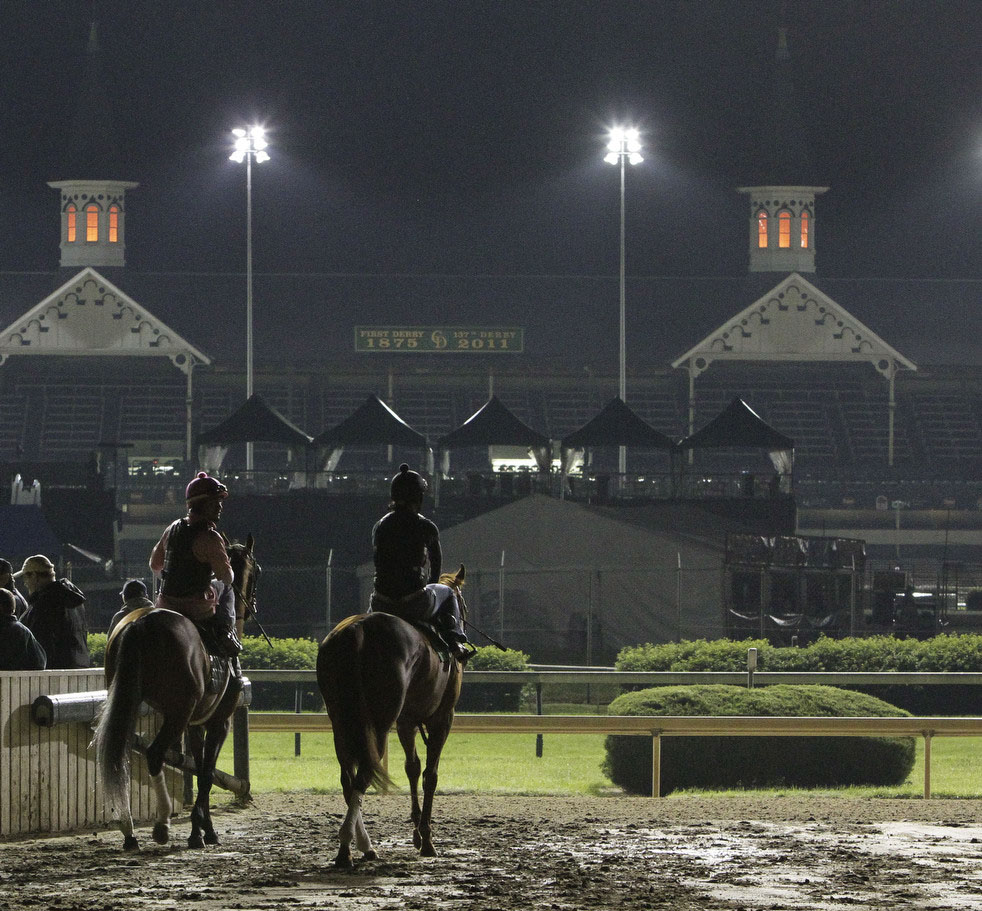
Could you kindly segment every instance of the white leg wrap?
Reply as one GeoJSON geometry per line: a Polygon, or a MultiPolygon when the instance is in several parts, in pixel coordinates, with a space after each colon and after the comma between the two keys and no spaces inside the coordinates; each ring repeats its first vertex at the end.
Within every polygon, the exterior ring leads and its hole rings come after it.
{"type": "Polygon", "coordinates": [[[157,804],[155,816],[155,821],[160,824],[168,825],[172,809],[172,802],[166,785],[164,772],[162,770],[157,776],[151,776],[151,782],[156,796],[157,804]]]}
{"type": "Polygon", "coordinates": [[[350,845],[355,839],[358,825],[361,818],[361,810],[364,793],[356,791],[352,793],[351,799],[348,805],[347,813],[340,829],[339,838],[342,846],[350,845]]]}
{"type": "Polygon", "coordinates": [[[361,810],[359,807],[356,823],[355,834],[356,844],[359,850],[363,853],[367,853],[373,850],[372,842],[365,826],[361,810]]]}

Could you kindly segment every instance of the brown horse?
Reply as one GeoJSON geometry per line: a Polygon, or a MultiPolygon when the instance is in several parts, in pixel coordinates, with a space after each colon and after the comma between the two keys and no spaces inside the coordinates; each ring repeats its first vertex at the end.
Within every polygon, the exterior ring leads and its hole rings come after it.
{"type": "MultiPolygon", "coordinates": [[[[167,844],[172,806],[163,771],[164,756],[170,748],[180,748],[182,736],[187,730],[190,750],[195,762],[198,790],[191,816],[192,832],[187,842],[191,848],[219,842],[210,817],[209,800],[216,763],[241,692],[242,679],[231,674],[226,663],[219,686],[212,685],[212,663],[196,625],[182,614],[162,609],[151,609],[122,626],[107,647],[105,669],[108,693],[92,740],[107,799],[118,814],[126,850],[137,850],[130,805],[130,750],[141,700],[163,716],[162,724],[145,754],[157,801],[152,837],[158,844],[167,844]]],[[[228,548],[235,578],[234,587],[237,615],[243,616],[253,601],[258,568],[252,553],[254,541],[250,534],[245,545],[235,543],[228,548]]]]}
{"type": "MultiPolygon", "coordinates": [[[[462,681],[461,667],[455,659],[442,660],[424,632],[390,613],[374,612],[343,619],[320,645],[317,662],[317,679],[331,719],[347,812],[339,833],[340,847],[334,864],[343,867],[352,867],[351,844],[353,840],[368,861],[377,858],[362,817],[363,796],[371,784],[384,790],[392,783],[381,761],[387,736],[394,723],[405,754],[405,770],[410,783],[414,846],[425,856],[435,856],[431,833],[431,815],[441,753],[449,734],[462,681]],[[421,764],[415,747],[418,729],[426,746],[426,766],[423,772],[423,802],[421,808],[418,793],[421,764]]],[[[438,584],[430,586],[440,603],[444,597],[456,598],[462,616],[467,613],[460,591],[464,576],[463,565],[456,574],[444,574],[438,584]]]]}

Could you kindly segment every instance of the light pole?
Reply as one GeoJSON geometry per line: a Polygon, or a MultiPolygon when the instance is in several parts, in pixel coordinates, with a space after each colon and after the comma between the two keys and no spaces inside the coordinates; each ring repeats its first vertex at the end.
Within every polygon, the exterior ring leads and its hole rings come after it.
{"type": "MultiPolygon", "coordinates": [[[[640,164],[644,159],[640,153],[641,147],[638,129],[616,127],[611,129],[604,162],[620,166],[620,265],[619,306],[619,398],[626,403],[626,327],[625,304],[626,291],[625,272],[625,177],[626,163],[633,165],[640,164]]],[[[626,471],[626,447],[619,446],[618,468],[622,484],[626,471]]]]}
{"type": "MultiPolygon", "coordinates": [[[[253,395],[253,289],[252,266],[252,184],[251,173],[253,160],[259,163],[269,160],[264,128],[260,126],[253,126],[249,128],[236,128],[232,130],[234,141],[234,151],[228,158],[237,163],[246,162],[247,216],[246,257],[246,386],[247,399],[253,395]]],[[[253,443],[246,444],[246,470],[251,473],[254,467],[253,452],[253,443]]]]}

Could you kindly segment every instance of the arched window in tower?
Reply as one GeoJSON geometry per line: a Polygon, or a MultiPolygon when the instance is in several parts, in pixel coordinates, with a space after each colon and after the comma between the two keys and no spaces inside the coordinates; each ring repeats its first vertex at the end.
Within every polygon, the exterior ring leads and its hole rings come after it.
{"type": "Polygon", "coordinates": [[[810,217],[807,210],[803,210],[801,214],[800,225],[800,245],[802,249],[808,249],[810,245],[810,217]]]}
{"type": "Polygon", "coordinates": [[[72,243],[76,242],[77,236],[77,211],[74,204],[70,204],[67,208],[67,242],[72,243]]]}
{"type": "Polygon", "coordinates": [[[99,238],[99,234],[98,217],[99,213],[98,206],[94,204],[90,204],[85,208],[86,232],[86,242],[97,242],[99,238]]]}
{"type": "Polygon", "coordinates": [[[111,205],[109,209],[108,234],[108,241],[111,243],[117,243],[119,239],[119,209],[117,205],[111,205]]]}
{"type": "Polygon", "coordinates": [[[768,219],[767,212],[762,209],[757,212],[757,227],[758,247],[761,249],[766,249],[768,245],[768,219]]]}
{"type": "Polygon", "coordinates": [[[779,248],[790,248],[791,244],[791,217],[790,213],[786,211],[779,212],[779,248]]]}

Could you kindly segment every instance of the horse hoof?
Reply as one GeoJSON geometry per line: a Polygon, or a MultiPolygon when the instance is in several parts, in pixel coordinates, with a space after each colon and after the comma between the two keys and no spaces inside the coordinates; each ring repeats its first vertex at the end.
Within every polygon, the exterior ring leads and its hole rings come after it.
{"type": "Polygon", "coordinates": [[[210,833],[206,833],[204,840],[206,845],[220,845],[220,840],[216,832],[212,832],[210,833]]]}
{"type": "Polygon", "coordinates": [[[194,834],[188,837],[188,847],[194,849],[199,849],[204,847],[204,842],[200,835],[194,835],[194,834]]]}
{"type": "Polygon", "coordinates": [[[437,856],[435,849],[432,843],[426,843],[420,850],[420,855],[426,857],[433,857],[437,856]]]}
{"type": "Polygon", "coordinates": [[[126,836],[124,839],[123,851],[139,851],[139,845],[137,839],[133,836],[126,836]]]}
{"type": "Polygon", "coordinates": [[[378,859],[377,851],[373,850],[369,850],[371,851],[364,852],[362,856],[362,860],[367,861],[374,861],[378,859]]]}
{"type": "Polygon", "coordinates": [[[169,843],[169,827],[165,824],[157,823],[153,826],[152,833],[152,840],[158,844],[163,845],[169,843]]]}
{"type": "Polygon", "coordinates": [[[340,850],[334,861],[334,867],[345,870],[352,870],[354,866],[349,850],[340,850]]]}

